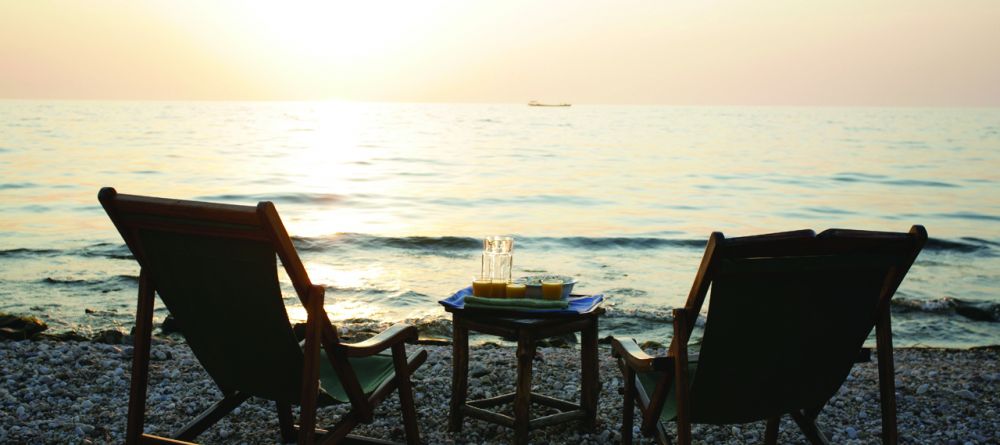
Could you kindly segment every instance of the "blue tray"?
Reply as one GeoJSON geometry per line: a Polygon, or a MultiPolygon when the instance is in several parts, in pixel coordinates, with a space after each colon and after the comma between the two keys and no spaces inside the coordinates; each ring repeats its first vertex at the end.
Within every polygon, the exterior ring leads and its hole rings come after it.
{"type": "MultiPolygon", "coordinates": [[[[565,309],[527,309],[515,311],[508,309],[493,309],[478,307],[473,309],[477,311],[488,312],[515,312],[521,314],[552,314],[575,315],[584,314],[593,310],[605,299],[601,293],[596,295],[571,295],[568,300],[569,306],[565,309]]],[[[464,299],[472,294],[471,286],[460,290],[446,299],[439,300],[439,303],[447,308],[455,310],[465,310],[464,299]]]]}

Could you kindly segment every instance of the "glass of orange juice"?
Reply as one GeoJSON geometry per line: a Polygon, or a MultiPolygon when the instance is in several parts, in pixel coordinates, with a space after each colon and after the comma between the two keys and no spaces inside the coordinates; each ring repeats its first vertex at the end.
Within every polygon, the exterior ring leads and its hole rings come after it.
{"type": "Polygon", "coordinates": [[[493,298],[505,298],[505,291],[507,284],[507,280],[499,279],[492,279],[490,287],[490,296],[493,298]]]}
{"type": "Polygon", "coordinates": [[[484,278],[480,276],[474,276],[472,283],[472,294],[477,297],[491,297],[492,291],[492,284],[490,278],[484,278]]]}
{"type": "Polygon", "coordinates": [[[542,298],[546,300],[558,300],[562,299],[563,279],[557,279],[553,280],[541,280],[541,288],[542,298]]]}
{"type": "Polygon", "coordinates": [[[526,285],[523,283],[506,283],[506,298],[515,298],[522,299],[526,297],[526,285]]]}

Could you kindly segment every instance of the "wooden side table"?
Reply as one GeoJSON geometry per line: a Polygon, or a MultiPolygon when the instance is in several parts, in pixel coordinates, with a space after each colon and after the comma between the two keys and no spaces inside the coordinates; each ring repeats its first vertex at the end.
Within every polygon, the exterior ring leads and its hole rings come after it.
{"type": "Polygon", "coordinates": [[[605,311],[599,305],[582,314],[532,314],[532,318],[515,318],[515,314],[493,313],[481,310],[446,308],[453,315],[453,381],[449,420],[449,430],[453,432],[461,431],[464,415],[515,429],[515,444],[527,444],[528,431],[564,422],[581,420],[585,429],[592,432],[596,427],[597,407],[599,387],[597,347],[598,333],[598,319],[605,311]],[[517,379],[515,392],[481,400],[467,401],[469,348],[468,338],[469,330],[517,339],[517,379]],[[581,331],[581,399],[579,404],[532,392],[531,387],[532,365],[536,350],[536,341],[544,338],[581,331]],[[530,419],[530,406],[532,402],[557,409],[559,413],[530,419]],[[514,401],[514,418],[485,408],[507,403],[514,401]]]}

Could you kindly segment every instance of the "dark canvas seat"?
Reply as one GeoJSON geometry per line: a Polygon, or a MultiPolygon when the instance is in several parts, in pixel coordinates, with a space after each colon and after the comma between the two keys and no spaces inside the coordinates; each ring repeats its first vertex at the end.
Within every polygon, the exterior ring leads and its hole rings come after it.
{"type": "Polygon", "coordinates": [[[612,340],[613,350],[625,375],[625,413],[622,432],[628,444],[631,440],[633,406],[637,397],[643,418],[641,432],[667,440],[661,422],[677,421],[679,443],[690,442],[690,423],[731,424],[767,420],[766,442],[775,443],[779,418],[790,414],[812,443],[825,443],[826,438],[814,423],[821,409],[842,385],[872,328],[876,329],[885,444],[896,442],[895,409],[889,301],[925,242],[927,232],[919,225],[904,233],[828,230],[816,236],[811,230],[731,239],[713,233],[685,307],[674,311],[674,336],[667,357],[649,357],[631,341],[612,340]],[[688,360],[687,342],[709,289],[711,294],[702,343],[697,359],[688,360]]]}
{"type": "Polygon", "coordinates": [[[312,284],[271,202],[261,202],[255,207],[216,204],[117,194],[116,190],[107,187],[99,193],[99,199],[141,266],[127,443],[178,443],[142,433],[154,291],[180,325],[180,330],[195,356],[223,393],[225,398],[172,436],[174,440],[191,440],[251,396],[275,401],[283,440],[295,442],[297,428],[299,443],[353,441],[364,439],[346,435],[356,424],[372,422],[372,407],[398,388],[407,442],[419,442],[409,376],[426,358],[426,351],[406,353],[404,342],[415,340],[417,331],[411,326],[397,325],[371,339],[355,344],[341,343],[323,308],[324,288],[312,284]],[[280,259],[308,315],[305,339],[296,338],[286,312],[279,285],[276,257],[280,259]],[[331,431],[315,430],[315,406],[349,402],[353,408],[331,431]],[[291,405],[302,405],[300,427],[292,425],[291,405]]]}

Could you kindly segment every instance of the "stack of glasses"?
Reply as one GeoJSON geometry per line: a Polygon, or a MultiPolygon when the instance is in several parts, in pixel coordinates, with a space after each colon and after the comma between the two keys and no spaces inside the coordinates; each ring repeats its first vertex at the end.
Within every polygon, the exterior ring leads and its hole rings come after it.
{"type": "Polygon", "coordinates": [[[507,236],[489,236],[483,239],[483,250],[481,260],[481,270],[478,276],[473,277],[473,295],[478,297],[493,298],[524,298],[526,290],[524,283],[515,283],[511,282],[512,266],[513,237],[507,236]]]}

